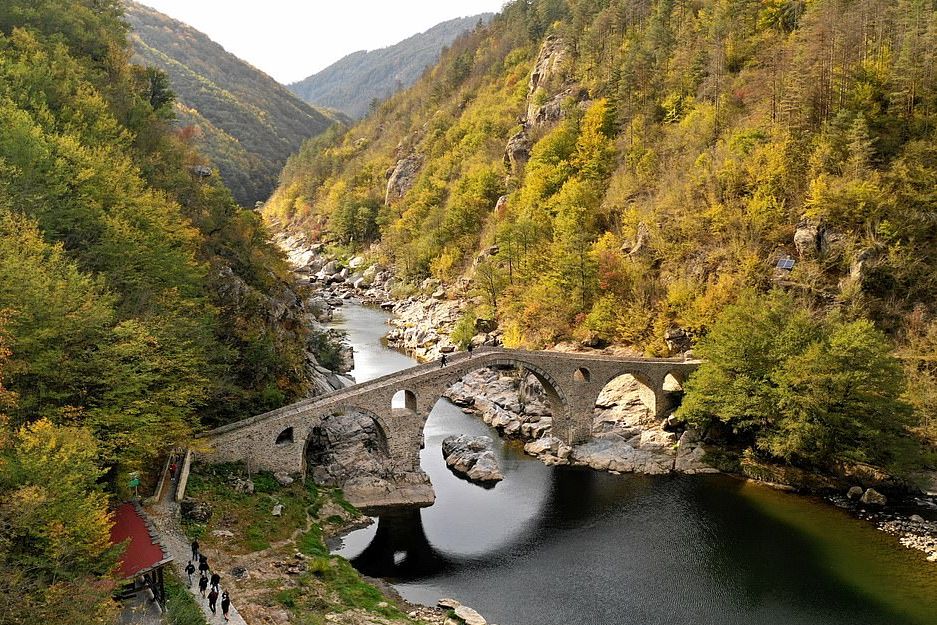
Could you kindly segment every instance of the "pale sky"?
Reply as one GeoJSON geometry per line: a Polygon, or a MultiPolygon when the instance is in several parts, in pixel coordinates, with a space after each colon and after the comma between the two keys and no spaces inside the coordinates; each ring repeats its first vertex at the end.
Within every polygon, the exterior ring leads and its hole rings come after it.
{"type": "Polygon", "coordinates": [[[137,0],[142,3],[202,31],[227,50],[284,83],[295,82],[324,68],[349,53],[359,50],[385,47],[449,19],[486,12],[498,12],[506,0],[137,0]]]}

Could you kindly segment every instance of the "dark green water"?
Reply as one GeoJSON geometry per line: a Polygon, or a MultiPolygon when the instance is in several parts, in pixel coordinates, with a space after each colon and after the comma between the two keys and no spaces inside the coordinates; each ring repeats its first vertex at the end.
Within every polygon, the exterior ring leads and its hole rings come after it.
{"type": "MultiPolygon", "coordinates": [[[[925,562],[922,553],[904,549],[892,538],[826,504],[720,476],[620,476],[546,465],[524,455],[517,445],[499,442],[497,452],[506,480],[487,490],[456,478],[444,465],[439,445],[449,433],[494,433],[480,421],[444,401],[437,405],[427,423],[423,465],[434,485],[438,499],[432,507],[383,516],[370,527],[348,535],[339,551],[365,574],[389,579],[407,600],[433,605],[440,597],[454,597],[480,611],[489,621],[503,625],[669,624],[850,625],[937,625],[937,565],[925,562]]],[[[346,307],[336,325],[347,330],[356,352],[359,382],[410,365],[410,359],[380,347],[386,314],[361,307],[346,307]]]]}

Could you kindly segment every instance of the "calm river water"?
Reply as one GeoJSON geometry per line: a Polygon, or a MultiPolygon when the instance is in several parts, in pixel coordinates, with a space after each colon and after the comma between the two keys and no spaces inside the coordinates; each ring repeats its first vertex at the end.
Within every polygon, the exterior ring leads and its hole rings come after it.
{"type": "MultiPolygon", "coordinates": [[[[937,565],[927,563],[920,552],[899,548],[897,540],[829,505],[719,476],[620,476],[564,467],[549,467],[523,454],[520,445],[502,442],[486,424],[442,399],[428,419],[421,461],[435,488],[438,500],[432,507],[382,516],[369,527],[349,534],[335,552],[349,559],[363,574],[387,579],[409,601],[433,605],[440,597],[453,597],[477,609],[490,621],[502,625],[692,624],[700,625],[937,625],[937,565]],[[444,436],[463,433],[492,435],[505,478],[492,489],[482,488],[455,477],[445,466],[439,446],[444,436]]],[[[334,326],[346,331],[355,350],[355,378],[360,382],[413,365],[415,361],[380,344],[388,316],[380,311],[352,305],[337,311],[334,326]]]]}

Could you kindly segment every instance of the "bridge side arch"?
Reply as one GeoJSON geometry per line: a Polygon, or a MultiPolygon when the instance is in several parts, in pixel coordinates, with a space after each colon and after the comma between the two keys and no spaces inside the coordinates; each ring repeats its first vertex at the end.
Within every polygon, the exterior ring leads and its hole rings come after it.
{"type": "Polygon", "coordinates": [[[593,405],[598,405],[600,396],[608,385],[619,378],[626,376],[633,378],[638,385],[638,396],[651,415],[660,416],[667,410],[668,402],[663,388],[664,380],[666,373],[661,373],[659,376],[646,371],[642,371],[635,367],[623,367],[599,379],[600,384],[596,384],[597,390],[593,399],[593,405]]]}

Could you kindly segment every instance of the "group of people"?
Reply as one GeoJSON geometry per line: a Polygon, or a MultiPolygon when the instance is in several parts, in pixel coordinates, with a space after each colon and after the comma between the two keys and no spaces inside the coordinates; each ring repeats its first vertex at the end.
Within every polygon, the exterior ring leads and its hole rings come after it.
{"type": "Polygon", "coordinates": [[[201,596],[208,600],[209,609],[213,615],[217,615],[217,606],[220,593],[222,614],[225,621],[229,621],[230,597],[228,591],[220,591],[220,575],[216,572],[211,572],[207,557],[201,552],[198,540],[193,540],[191,544],[192,556],[185,569],[188,579],[188,583],[191,587],[196,568],[194,561],[198,562],[197,568],[199,575],[198,586],[201,596]]]}

